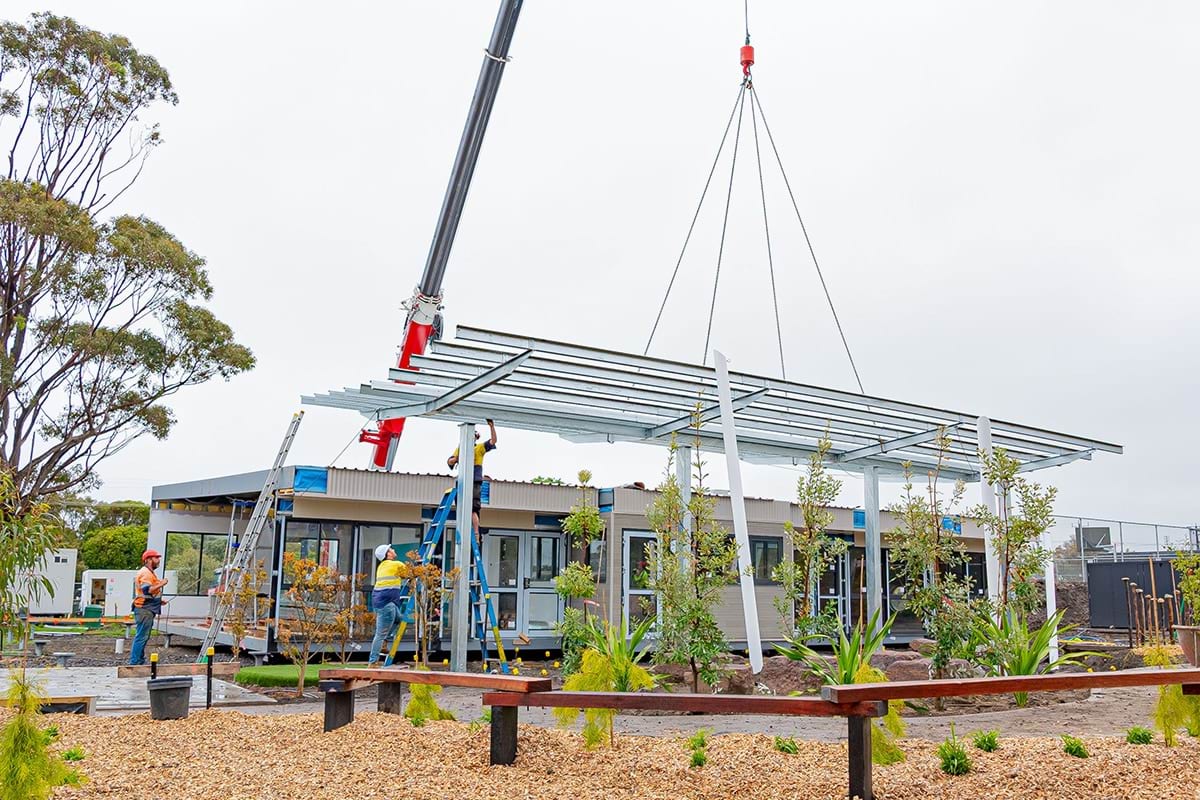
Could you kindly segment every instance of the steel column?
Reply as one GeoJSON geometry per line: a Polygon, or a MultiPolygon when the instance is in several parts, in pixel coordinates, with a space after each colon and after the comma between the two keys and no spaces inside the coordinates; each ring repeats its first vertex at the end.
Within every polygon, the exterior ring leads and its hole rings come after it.
{"type": "MultiPolygon", "coordinates": [[[[1000,569],[999,558],[991,539],[985,532],[984,536],[986,573],[988,585],[988,597],[994,604],[998,604],[1000,593],[1000,569]]],[[[979,451],[990,457],[993,452],[991,437],[991,426],[988,417],[980,416],[977,421],[979,451]]],[[[994,488],[982,475],[981,469],[980,487],[982,503],[993,513],[997,513],[996,493],[994,488]]]]}
{"type": "Polygon", "coordinates": [[[728,368],[726,357],[718,351],[713,351],[721,410],[721,417],[730,491],[734,530],[738,551],[738,566],[741,594],[745,618],[747,645],[752,673],[757,674],[763,669],[762,649],[754,586],[753,569],[737,446],[737,439],[728,368]]]}
{"type": "Polygon", "coordinates": [[[459,571],[452,602],[451,659],[451,671],[466,672],[469,631],[469,582],[472,557],[471,536],[476,535],[472,529],[471,510],[473,491],[475,428],[473,424],[465,423],[460,426],[456,515],[456,531],[455,566],[459,571]]]}
{"type": "Polygon", "coordinates": [[[880,521],[879,484],[878,466],[865,466],[863,472],[864,479],[865,543],[865,569],[867,590],[866,603],[866,615],[868,620],[878,611],[882,614],[882,555],[880,521]]]}

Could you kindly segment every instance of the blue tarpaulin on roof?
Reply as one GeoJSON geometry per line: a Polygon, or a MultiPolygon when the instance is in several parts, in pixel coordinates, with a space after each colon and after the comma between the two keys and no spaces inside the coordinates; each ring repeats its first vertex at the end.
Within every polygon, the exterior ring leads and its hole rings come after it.
{"type": "Polygon", "coordinates": [[[297,466],[294,471],[293,490],[297,493],[303,492],[314,493],[327,493],[328,473],[327,468],[303,467],[297,466]]]}

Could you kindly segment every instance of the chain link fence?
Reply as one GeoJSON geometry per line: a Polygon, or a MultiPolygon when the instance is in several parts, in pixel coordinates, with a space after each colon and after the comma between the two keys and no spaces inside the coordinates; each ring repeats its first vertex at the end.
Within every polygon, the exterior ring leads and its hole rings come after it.
{"type": "Polygon", "coordinates": [[[1056,515],[1052,526],[1046,535],[1048,546],[1052,551],[1059,582],[1086,582],[1088,562],[1114,562],[1163,558],[1177,551],[1200,551],[1200,525],[1184,526],[1084,517],[1056,515]]]}

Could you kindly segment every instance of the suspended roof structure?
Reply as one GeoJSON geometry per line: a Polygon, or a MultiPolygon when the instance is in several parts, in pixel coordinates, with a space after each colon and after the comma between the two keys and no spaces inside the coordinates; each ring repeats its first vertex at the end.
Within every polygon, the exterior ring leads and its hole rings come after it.
{"type": "MultiPolygon", "coordinates": [[[[698,418],[700,443],[705,450],[722,451],[716,371],[709,367],[459,325],[454,339],[433,342],[427,355],[412,358],[413,370],[390,369],[388,379],[303,398],[305,404],[355,410],[373,421],[399,417],[423,417],[475,424],[489,418],[505,427],[558,434],[571,442],[636,442],[669,445],[675,435],[683,445],[694,440],[693,420],[698,418]]],[[[978,481],[980,414],[943,409],[733,371],[730,376],[740,458],[751,463],[800,465],[817,447],[824,434],[832,441],[831,461],[848,470],[873,465],[890,472],[901,471],[906,461],[917,474],[938,466],[940,435],[951,441],[941,463],[943,476],[978,481]]],[[[1095,451],[1121,454],[1122,446],[1094,439],[989,418],[992,445],[1004,448],[1029,471],[1091,458],[1095,451]]]]}

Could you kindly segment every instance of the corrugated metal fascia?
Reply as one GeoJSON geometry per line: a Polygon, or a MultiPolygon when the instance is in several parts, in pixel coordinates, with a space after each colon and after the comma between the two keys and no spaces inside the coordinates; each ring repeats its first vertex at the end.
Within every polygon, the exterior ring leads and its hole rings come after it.
{"type": "Polygon", "coordinates": [[[365,470],[350,470],[330,468],[326,496],[332,499],[373,501],[433,505],[438,503],[445,492],[453,483],[453,479],[444,476],[381,472],[365,470]]]}
{"type": "MultiPolygon", "coordinates": [[[[489,508],[524,510],[547,514],[564,514],[569,512],[572,506],[579,502],[581,497],[581,487],[563,486],[492,480],[490,484],[489,508]]],[[[582,489],[591,505],[597,504],[597,493],[595,488],[582,489]]]]}

